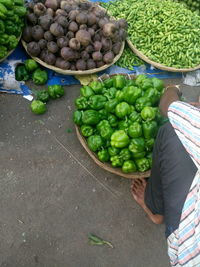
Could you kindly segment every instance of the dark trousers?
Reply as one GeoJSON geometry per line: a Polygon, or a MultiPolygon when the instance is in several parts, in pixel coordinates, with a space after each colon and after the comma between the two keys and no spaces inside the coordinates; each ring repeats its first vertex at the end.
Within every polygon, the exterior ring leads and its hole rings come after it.
{"type": "Polygon", "coordinates": [[[148,181],[145,194],[145,203],[152,212],[154,214],[158,214],[163,215],[166,226],[166,236],[169,236],[172,232],[178,228],[181,214],[184,203],[193,180],[197,170],[195,165],[179,139],[170,123],[169,122],[160,128],[156,140],[153,153],[153,163],[151,175],[148,181]]]}

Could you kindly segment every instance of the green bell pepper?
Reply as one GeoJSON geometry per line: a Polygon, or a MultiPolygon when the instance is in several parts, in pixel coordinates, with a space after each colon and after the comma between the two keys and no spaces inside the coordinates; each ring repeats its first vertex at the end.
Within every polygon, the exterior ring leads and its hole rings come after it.
{"type": "Polygon", "coordinates": [[[111,137],[111,146],[115,147],[120,148],[126,147],[129,143],[129,141],[130,141],[128,136],[125,132],[124,130],[118,130],[114,132],[111,137]]]}
{"type": "Polygon", "coordinates": [[[0,34],[3,34],[5,31],[5,25],[3,21],[1,19],[0,22],[0,34]]]}
{"type": "Polygon", "coordinates": [[[89,137],[89,136],[93,135],[94,131],[93,127],[89,125],[82,125],[81,128],[81,132],[84,137],[89,137]]]}
{"type": "Polygon", "coordinates": [[[124,87],[123,90],[123,98],[126,102],[130,104],[134,104],[138,98],[142,96],[142,90],[139,88],[134,86],[130,86],[128,87],[124,87]]]}
{"type": "Polygon", "coordinates": [[[110,99],[112,100],[107,101],[105,105],[105,109],[108,111],[106,112],[113,113],[115,112],[115,108],[119,102],[118,101],[117,99],[110,99]]]}
{"type": "Polygon", "coordinates": [[[152,151],[153,149],[154,144],[155,140],[154,138],[149,138],[151,139],[145,139],[145,145],[146,151],[152,151]]]}
{"type": "Polygon", "coordinates": [[[121,75],[115,75],[113,78],[113,86],[118,89],[122,89],[124,86],[125,88],[126,82],[125,76],[121,75]]]}
{"type": "Polygon", "coordinates": [[[136,84],[135,85],[135,80],[127,80],[126,82],[126,86],[135,86],[136,84]]]}
{"type": "Polygon", "coordinates": [[[103,109],[102,109],[97,112],[99,112],[99,116],[101,120],[107,119],[108,115],[108,114],[107,110],[103,109]]]}
{"type": "Polygon", "coordinates": [[[141,111],[144,107],[149,106],[150,108],[151,104],[151,103],[149,99],[145,97],[141,97],[137,99],[135,105],[135,107],[136,111],[141,112],[141,111]]]}
{"type": "Polygon", "coordinates": [[[6,6],[0,3],[0,18],[5,19],[6,19],[7,13],[8,11],[7,8],[5,7],[6,6]]]}
{"type": "MultiPolygon", "coordinates": [[[[41,69],[37,69],[33,72],[32,76],[33,82],[37,85],[42,85],[46,84],[46,83],[48,80],[48,73],[44,70],[41,69]]],[[[51,96],[51,94],[49,91],[49,95],[51,96]]]]}
{"type": "Polygon", "coordinates": [[[24,63],[27,70],[27,71],[32,72],[38,68],[39,66],[37,62],[35,60],[31,59],[26,59],[24,63]]]}
{"type": "Polygon", "coordinates": [[[150,154],[149,152],[146,156],[146,158],[147,158],[149,162],[150,168],[152,168],[152,164],[153,158],[152,151],[150,154]]]}
{"type": "Polygon", "coordinates": [[[120,150],[119,148],[113,147],[109,146],[111,147],[108,147],[108,152],[110,156],[114,156],[118,154],[119,154],[120,150]]]}
{"type": "Polygon", "coordinates": [[[82,120],[83,124],[91,125],[95,125],[99,123],[100,119],[98,111],[94,110],[87,110],[83,112],[82,116],[82,120]]]}
{"type": "Polygon", "coordinates": [[[145,142],[144,138],[140,137],[132,139],[131,140],[129,145],[129,149],[132,153],[136,153],[145,151],[145,142]]]}
{"type": "Polygon", "coordinates": [[[31,104],[31,111],[35,114],[39,115],[45,113],[46,111],[46,104],[41,101],[37,100],[33,100],[31,104]]]}
{"type": "Polygon", "coordinates": [[[103,141],[100,135],[92,135],[88,137],[87,142],[89,148],[94,152],[95,152],[100,149],[103,145],[103,141]]]}
{"type": "Polygon", "coordinates": [[[106,93],[105,91],[104,96],[106,96],[108,100],[115,98],[115,97],[117,90],[117,89],[113,87],[111,88],[106,90],[106,93]]]}
{"type": "Polygon", "coordinates": [[[10,20],[6,20],[5,23],[5,32],[10,35],[15,35],[17,38],[21,33],[21,27],[17,24],[10,20]]]}
{"type": "Polygon", "coordinates": [[[8,38],[8,40],[7,45],[9,50],[11,50],[17,47],[19,41],[18,40],[16,36],[14,35],[10,35],[8,38]]]}
{"type": "Polygon", "coordinates": [[[118,124],[118,120],[116,116],[112,114],[109,114],[107,118],[108,121],[111,127],[116,127],[118,124]]]}
{"type": "Polygon", "coordinates": [[[162,92],[164,88],[164,82],[161,80],[155,77],[153,77],[152,80],[153,86],[157,91],[162,92]]]}
{"type": "Polygon", "coordinates": [[[153,83],[151,79],[147,78],[143,80],[142,85],[141,87],[143,91],[147,91],[146,90],[153,87],[153,83]]]}
{"type": "Polygon", "coordinates": [[[36,95],[36,99],[39,100],[43,102],[47,102],[49,99],[49,94],[47,90],[39,90],[41,91],[37,91],[36,95]]]}
{"type": "Polygon", "coordinates": [[[107,149],[103,149],[99,151],[98,154],[98,159],[103,162],[108,162],[110,158],[110,156],[107,149]]]}
{"type": "Polygon", "coordinates": [[[118,129],[123,130],[127,133],[128,133],[128,129],[130,125],[131,121],[130,123],[130,120],[127,119],[119,121],[118,125],[118,129]]]}
{"type": "Polygon", "coordinates": [[[141,116],[138,112],[134,111],[132,111],[128,118],[129,118],[131,122],[139,122],[139,124],[142,120],[141,116]]]}
{"type": "Polygon", "coordinates": [[[131,153],[128,148],[124,148],[120,151],[119,156],[124,160],[129,160],[131,157],[131,153]]]}
{"type": "Polygon", "coordinates": [[[25,7],[21,6],[15,6],[13,9],[15,14],[19,16],[20,17],[24,17],[26,15],[27,11],[25,7]]]}
{"type": "Polygon", "coordinates": [[[14,4],[13,0],[0,0],[0,4],[4,5],[6,8],[11,9],[13,8],[14,4]]]}
{"type": "Polygon", "coordinates": [[[102,93],[103,87],[103,83],[102,83],[99,81],[94,81],[90,83],[89,86],[90,88],[91,86],[91,88],[95,93],[96,94],[102,93]]]}
{"type": "Polygon", "coordinates": [[[142,123],[143,135],[145,139],[155,138],[158,130],[158,127],[156,121],[146,121],[148,122],[144,122],[142,123]]]}
{"type": "Polygon", "coordinates": [[[73,122],[78,125],[80,126],[82,123],[82,111],[78,111],[78,110],[74,112],[73,115],[73,122]]]}
{"type": "Polygon", "coordinates": [[[75,99],[75,105],[77,109],[82,110],[89,108],[88,107],[88,103],[87,98],[82,96],[83,97],[79,97],[75,99]]]}
{"type": "Polygon", "coordinates": [[[135,159],[144,158],[146,154],[146,152],[145,151],[141,151],[143,152],[132,153],[133,158],[135,159]]]}
{"type": "Polygon", "coordinates": [[[4,46],[0,45],[0,59],[5,57],[8,53],[7,48],[4,46]]]}
{"type": "Polygon", "coordinates": [[[9,35],[4,33],[5,34],[1,34],[0,37],[0,45],[5,45],[6,44],[7,45],[9,41],[9,35]]]}
{"type": "Polygon", "coordinates": [[[141,112],[142,113],[140,113],[143,120],[148,121],[154,120],[156,115],[155,109],[152,107],[144,107],[141,112]]]}
{"type": "Polygon", "coordinates": [[[123,91],[117,90],[115,96],[115,100],[116,98],[119,102],[123,101],[124,95],[123,91]]]}
{"type": "Polygon", "coordinates": [[[142,87],[143,82],[147,79],[149,78],[145,75],[143,74],[141,74],[137,76],[135,80],[135,84],[140,87],[141,85],[142,87]]]}
{"type": "Polygon", "coordinates": [[[82,96],[88,98],[93,95],[94,95],[94,92],[91,87],[87,86],[84,86],[80,88],[81,97],[82,96]]]}
{"type": "MultiPolygon", "coordinates": [[[[59,98],[63,96],[64,94],[64,90],[63,86],[55,84],[56,85],[52,85],[48,86],[47,91],[48,89],[49,96],[53,99],[59,98]]],[[[37,77],[36,75],[35,78],[38,83],[37,77]]],[[[42,76],[40,79],[40,82],[42,82],[42,76]]],[[[35,73],[37,70],[34,72],[35,73]]],[[[45,73],[44,75],[46,75],[45,73]]],[[[39,80],[39,77],[38,78],[39,80]]]]}
{"type": "Polygon", "coordinates": [[[24,0],[14,0],[14,4],[16,5],[23,6],[24,4],[24,0]]]}
{"type": "Polygon", "coordinates": [[[142,128],[141,124],[137,122],[132,122],[134,123],[131,123],[128,129],[128,135],[133,138],[136,138],[142,136],[142,128]]]}
{"type": "Polygon", "coordinates": [[[150,170],[150,166],[149,161],[147,158],[139,158],[141,159],[136,159],[135,162],[139,172],[144,172],[148,170],[149,168],[150,170]]]}
{"type": "Polygon", "coordinates": [[[97,125],[97,129],[103,139],[110,140],[112,133],[113,135],[113,130],[110,125],[108,121],[107,120],[103,120],[97,125]]]}
{"type": "Polygon", "coordinates": [[[158,104],[160,97],[160,92],[159,92],[155,89],[154,88],[150,88],[146,90],[143,96],[147,98],[149,98],[149,99],[152,104],[153,105],[154,105],[158,104]]]}
{"type": "Polygon", "coordinates": [[[133,160],[128,160],[124,161],[122,168],[122,170],[124,173],[128,173],[135,172],[137,169],[135,164],[133,160]]]}
{"type": "Polygon", "coordinates": [[[116,155],[114,156],[113,156],[110,158],[111,164],[113,167],[121,167],[123,164],[123,159],[117,155],[116,155]]]}
{"type": "Polygon", "coordinates": [[[91,108],[96,110],[100,110],[100,109],[104,108],[105,105],[107,101],[107,98],[105,96],[101,95],[93,95],[89,97],[88,103],[90,107],[91,108]]]}
{"type": "Polygon", "coordinates": [[[29,74],[26,69],[24,64],[18,64],[15,69],[15,79],[18,81],[25,81],[29,80],[30,76],[29,78],[29,74]]]}
{"type": "Polygon", "coordinates": [[[104,87],[109,88],[111,88],[113,85],[113,78],[109,78],[103,81],[103,83],[104,87]]]}
{"type": "Polygon", "coordinates": [[[116,117],[123,118],[131,113],[131,109],[128,103],[124,102],[122,102],[118,104],[117,105],[115,108],[115,114],[118,116],[116,117]]]}

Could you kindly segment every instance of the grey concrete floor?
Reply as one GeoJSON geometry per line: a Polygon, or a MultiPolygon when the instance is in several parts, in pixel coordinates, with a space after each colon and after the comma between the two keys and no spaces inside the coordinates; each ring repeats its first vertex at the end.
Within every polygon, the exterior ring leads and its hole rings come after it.
{"type": "MultiPolygon", "coordinates": [[[[132,198],[130,192],[130,180],[111,174],[97,167],[78,142],[72,120],[72,113],[74,109],[73,101],[79,94],[79,86],[66,87],[66,94],[62,99],[54,101],[48,104],[48,112],[40,116],[33,115],[29,108],[30,103],[20,96],[0,94],[0,213],[0,267],[15,267],[147,267],[169,267],[166,242],[164,235],[164,226],[153,225],[132,198]],[[91,232],[111,242],[115,245],[113,249],[106,246],[89,246],[87,235],[91,232]]],[[[193,101],[197,100],[200,91],[199,87],[194,88],[182,86],[186,98],[193,101]]],[[[180,83],[179,79],[171,83],[180,83]]]]}

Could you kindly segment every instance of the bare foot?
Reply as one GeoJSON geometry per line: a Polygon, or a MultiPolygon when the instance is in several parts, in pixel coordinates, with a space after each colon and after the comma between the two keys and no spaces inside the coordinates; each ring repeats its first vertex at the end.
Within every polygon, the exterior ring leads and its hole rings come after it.
{"type": "Polygon", "coordinates": [[[139,178],[141,179],[134,179],[131,185],[131,190],[133,197],[138,204],[142,207],[144,207],[145,203],[144,200],[144,196],[147,182],[146,181],[144,178],[139,178]]]}

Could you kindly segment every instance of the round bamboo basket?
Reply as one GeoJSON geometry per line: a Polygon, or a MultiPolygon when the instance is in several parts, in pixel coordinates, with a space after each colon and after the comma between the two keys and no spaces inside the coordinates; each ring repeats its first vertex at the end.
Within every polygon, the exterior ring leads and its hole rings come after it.
{"type": "MultiPolygon", "coordinates": [[[[99,160],[95,153],[90,150],[87,144],[86,140],[82,135],[79,127],[75,125],[76,132],[78,139],[83,147],[96,164],[103,169],[111,173],[118,175],[122,177],[131,179],[146,178],[150,176],[151,172],[150,170],[149,170],[145,172],[137,172],[127,173],[123,173],[120,168],[115,168],[109,163],[104,163],[99,160]]],[[[113,74],[109,75],[108,74],[101,76],[97,79],[101,81],[102,81],[116,75],[120,75],[118,74],[113,74]]],[[[135,77],[135,75],[123,74],[119,74],[122,75],[127,76],[128,79],[134,79],[135,77]]]]}
{"type": "MultiPolygon", "coordinates": [[[[4,61],[7,57],[13,53],[15,49],[12,50],[8,52],[8,53],[4,58],[0,59],[0,63],[4,61]]],[[[21,36],[21,34],[18,39],[18,42],[20,40],[21,36]]]]}
{"type": "Polygon", "coordinates": [[[112,63],[108,64],[106,64],[103,66],[99,68],[92,69],[83,71],[78,71],[64,70],[60,68],[46,64],[46,63],[37,57],[33,57],[27,50],[27,46],[26,42],[22,40],[22,44],[24,47],[26,51],[30,56],[31,57],[37,62],[43,66],[49,69],[53,70],[58,73],[60,73],[66,75],[87,75],[96,73],[104,70],[113,65],[121,56],[123,52],[125,44],[125,42],[123,42],[119,53],[114,59],[112,63]]]}
{"type": "Polygon", "coordinates": [[[136,48],[128,38],[127,40],[126,40],[129,46],[134,53],[144,61],[159,69],[172,72],[188,72],[196,70],[200,68],[200,65],[195,66],[197,67],[191,68],[187,68],[189,69],[183,68],[180,69],[172,67],[168,67],[159,63],[155,62],[151,60],[136,48]]]}

